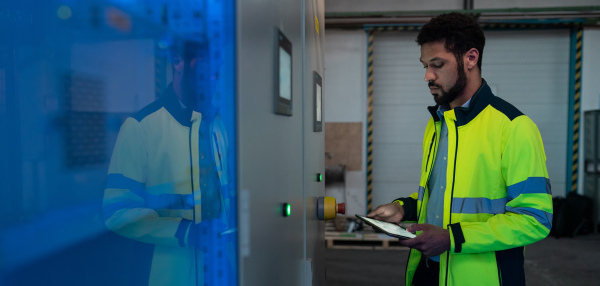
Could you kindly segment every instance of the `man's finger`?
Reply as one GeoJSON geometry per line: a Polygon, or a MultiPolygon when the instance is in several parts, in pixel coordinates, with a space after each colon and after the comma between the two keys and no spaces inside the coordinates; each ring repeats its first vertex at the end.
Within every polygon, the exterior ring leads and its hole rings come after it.
{"type": "Polygon", "coordinates": [[[366,215],[366,216],[370,218],[375,218],[373,217],[377,216],[378,213],[374,211],[371,212],[366,215]]]}
{"type": "Polygon", "coordinates": [[[401,240],[399,244],[403,246],[405,246],[411,248],[416,248],[416,246],[420,245],[420,242],[418,241],[414,241],[414,239],[409,239],[407,240],[401,240]]]}
{"type": "Polygon", "coordinates": [[[413,224],[407,229],[409,232],[413,232],[413,233],[417,231],[421,231],[429,229],[429,224],[413,224]]]}
{"type": "Polygon", "coordinates": [[[374,218],[381,218],[380,215],[382,215],[384,213],[385,209],[382,207],[380,206],[375,209],[367,214],[367,217],[374,218]]]}
{"type": "Polygon", "coordinates": [[[410,248],[414,248],[419,245],[422,244],[422,240],[419,235],[416,237],[411,239],[401,240],[399,242],[401,245],[406,246],[410,248]]]}

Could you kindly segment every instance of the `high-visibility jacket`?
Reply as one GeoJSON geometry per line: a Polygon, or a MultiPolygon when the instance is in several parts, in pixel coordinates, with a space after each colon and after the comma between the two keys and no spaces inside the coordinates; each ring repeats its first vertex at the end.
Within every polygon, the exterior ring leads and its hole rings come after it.
{"type": "Polygon", "coordinates": [[[194,226],[201,222],[201,183],[198,166],[200,156],[210,156],[214,159],[221,186],[220,194],[222,209],[221,222],[227,229],[229,221],[228,215],[230,195],[228,192],[227,161],[228,142],[224,126],[219,117],[215,118],[209,129],[212,154],[199,154],[199,129],[203,116],[198,112],[182,108],[178,99],[170,87],[164,96],[144,108],[133,117],[127,118],[121,127],[114,149],[109,168],[107,186],[104,194],[103,205],[106,227],[124,237],[155,245],[149,280],[149,285],[202,285],[203,263],[202,255],[193,247],[196,242],[188,240],[194,226]]]}
{"type": "MultiPolygon", "coordinates": [[[[524,246],[545,238],[549,233],[552,221],[552,198],[546,165],[546,159],[541,137],[536,125],[516,108],[493,94],[484,79],[482,84],[473,97],[469,108],[456,108],[446,111],[443,118],[448,128],[448,145],[447,188],[444,195],[444,228],[450,231],[451,249],[440,255],[440,285],[524,285],[524,246]]],[[[427,125],[423,142],[423,156],[419,191],[408,198],[402,198],[406,212],[404,220],[426,223],[429,194],[428,181],[437,151],[441,122],[436,112],[438,106],[428,107],[432,116],[427,125]]],[[[406,285],[412,285],[413,277],[423,254],[411,248],[406,271],[406,285]]]]}

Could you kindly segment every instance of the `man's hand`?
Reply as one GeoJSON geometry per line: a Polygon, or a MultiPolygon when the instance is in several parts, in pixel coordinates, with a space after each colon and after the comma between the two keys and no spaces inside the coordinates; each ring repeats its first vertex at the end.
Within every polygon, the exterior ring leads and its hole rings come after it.
{"type": "Polygon", "coordinates": [[[441,228],[437,226],[429,224],[415,224],[406,230],[411,232],[422,231],[417,237],[406,240],[400,240],[401,245],[416,249],[422,253],[426,257],[433,257],[441,254],[450,249],[451,245],[449,230],[441,228]]]}
{"type": "Polygon", "coordinates": [[[400,223],[404,215],[404,210],[403,206],[398,203],[391,203],[383,205],[378,207],[374,210],[367,214],[367,217],[386,222],[396,223],[396,224],[400,223]]]}

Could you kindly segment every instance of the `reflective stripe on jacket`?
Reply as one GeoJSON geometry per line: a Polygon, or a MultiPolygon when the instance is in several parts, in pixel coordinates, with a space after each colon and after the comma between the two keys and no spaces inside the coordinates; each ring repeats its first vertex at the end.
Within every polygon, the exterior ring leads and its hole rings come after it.
{"type": "MultiPolygon", "coordinates": [[[[450,229],[451,249],[440,256],[440,285],[524,285],[524,246],[545,238],[550,231],[552,220],[552,198],[546,165],[546,159],[541,137],[537,127],[530,119],[509,103],[493,95],[484,79],[482,85],[473,97],[470,108],[455,108],[444,113],[444,119],[448,127],[448,149],[447,188],[444,198],[444,228],[450,229]]],[[[428,181],[435,157],[441,122],[435,111],[437,106],[428,108],[432,116],[427,125],[423,142],[423,154],[420,187],[418,192],[403,200],[407,210],[406,219],[425,223],[429,196],[428,181]]],[[[412,279],[421,257],[421,252],[411,249],[406,272],[406,285],[412,285],[412,279]]]]}
{"type": "Polygon", "coordinates": [[[142,109],[136,116],[127,118],[121,127],[114,149],[109,168],[107,186],[104,194],[103,205],[106,226],[111,230],[125,237],[154,245],[154,251],[150,275],[150,285],[194,285],[203,277],[197,277],[196,269],[202,269],[202,260],[191,247],[194,243],[188,241],[191,225],[202,222],[201,213],[201,179],[198,172],[199,156],[213,156],[221,184],[221,202],[225,211],[222,215],[223,222],[227,224],[227,213],[229,201],[227,170],[227,138],[222,121],[217,116],[210,128],[210,135],[212,154],[199,154],[199,130],[202,114],[188,109],[183,109],[170,87],[164,96],[142,109]]]}

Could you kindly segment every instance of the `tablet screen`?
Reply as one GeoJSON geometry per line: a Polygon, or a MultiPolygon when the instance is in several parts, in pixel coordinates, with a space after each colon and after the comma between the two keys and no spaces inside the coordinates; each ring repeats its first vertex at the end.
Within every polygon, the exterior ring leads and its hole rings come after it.
{"type": "Polygon", "coordinates": [[[397,225],[390,223],[377,220],[362,216],[356,215],[358,217],[363,220],[364,220],[373,226],[378,228],[387,233],[395,236],[399,236],[408,238],[412,238],[416,237],[416,235],[397,225]]]}

